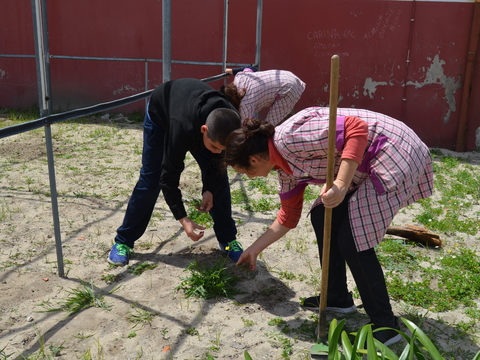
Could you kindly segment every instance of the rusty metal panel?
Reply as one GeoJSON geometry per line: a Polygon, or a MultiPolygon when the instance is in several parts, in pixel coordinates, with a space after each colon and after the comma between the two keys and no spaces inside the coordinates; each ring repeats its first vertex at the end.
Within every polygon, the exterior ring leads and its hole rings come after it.
{"type": "MultiPolygon", "coordinates": [[[[472,1],[441,2],[417,1],[306,1],[296,2],[295,15],[302,21],[297,21],[294,27],[286,26],[290,21],[291,5],[289,1],[266,0],[265,4],[264,39],[276,38],[279,45],[262,49],[263,68],[278,67],[279,62],[306,81],[307,87],[300,103],[301,107],[328,104],[329,58],[334,54],[340,55],[339,106],[365,108],[384,113],[403,121],[413,128],[429,146],[454,148],[470,26],[472,17],[472,1]]],[[[471,139],[468,147],[472,149],[471,139]]]]}
{"type": "MultiPolygon", "coordinates": [[[[330,58],[334,54],[340,55],[339,106],[365,108],[384,113],[399,119],[411,126],[429,146],[454,149],[458,123],[472,17],[475,0],[450,1],[301,0],[263,0],[261,69],[284,69],[292,71],[305,81],[307,87],[296,109],[327,104],[330,58]]],[[[86,0],[80,2],[47,0],[53,105],[56,110],[65,110],[120,98],[145,90],[146,79],[150,89],[162,81],[162,18],[162,1],[86,0]],[[61,59],[54,56],[67,56],[154,59],[148,66],[148,80],[144,61],[79,60],[61,59]]],[[[216,0],[195,1],[177,0],[172,3],[172,60],[222,63],[223,2],[216,0]]],[[[257,0],[229,0],[227,62],[232,63],[252,63],[255,59],[255,31],[257,0]]],[[[0,57],[0,107],[25,107],[37,102],[35,62],[32,58],[15,59],[0,57]]],[[[0,54],[34,54],[31,4],[29,0],[1,1],[3,6],[0,15],[0,54]]],[[[475,150],[480,137],[474,134],[480,126],[480,102],[473,100],[480,98],[480,77],[476,70],[472,88],[465,150],[475,150]]],[[[205,78],[222,72],[221,65],[203,65],[184,63],[173,63],[172,78],[188,77],[205,78]]],[[[142,110],[142,102],[117,111],[142,110]]],[[[210,84],[216,89],[223,81],[210,84]]]]}

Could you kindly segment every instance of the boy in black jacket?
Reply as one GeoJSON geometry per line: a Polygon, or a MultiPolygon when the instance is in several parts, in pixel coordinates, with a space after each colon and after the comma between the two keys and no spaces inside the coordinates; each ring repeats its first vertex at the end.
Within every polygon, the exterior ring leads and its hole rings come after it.
{"type": "Polygon", "coordinates": [[[199,210],[210,213],[214,222],[213,228],[221,249],[226,252],[231,259],[236,262],[243,251],[236,238],[237,230],[231,215],[231,201],[228,177],[225,169],[221,167],[220,154],[225,147],[224,143],[229,133],[241,126],[240,117],[225,96],[200,80],[186,78],[171,81],[161,84],[152,92],[144,121],[144,141],[142,157],[142,166],[139,179],[130,198],[122,225],[118,228],[114,244],[109,254],[108,262],[118,265],[127,265],[135,241],[142,236],[148,225],[157,199],[161,190],[173,215],[182,225],[187,235],[194,241],[198,241],[204,234],[204,228],[188,218],[182,199],[182,195],[179,186],[180,177],[183,170],[186,153],[190,152],[200,166],[203,186],[202,192],[203,200],[199,210]]]}

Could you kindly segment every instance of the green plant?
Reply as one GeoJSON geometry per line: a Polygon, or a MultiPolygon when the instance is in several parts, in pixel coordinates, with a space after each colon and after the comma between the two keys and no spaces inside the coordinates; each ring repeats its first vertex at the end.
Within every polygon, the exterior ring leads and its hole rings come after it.
{"type": "Polygon", "coordinates": [[[269,320],[268,325],[273,326],[279,326],[285,324],[285,320],[283,318],[279,317],[272,318],[274,319],[269,320]]]}
{"type": "Polygon", "coordinates": [[[271,185],[268,183],[268,179],[264,178],[257,177],[257,178],[250,179],[248,183],[248,189],[251,190],[255,189],[265,195],[276,195],[278,192],[275,186],[271,185]]]}
{"type": "Polygon", "coordinates": [[[118,281],[118,275],[112,274],[103,274],[100,278],[108,284],[111,284],[117,281],[118,281]]]}
{"type": "Polygon", "coordinates": [[[73,337],[79,339],[79,340],[83,340],[94,336],[95,334],[86,335],[82,332],[80,332],[76,335],[73,335],[73,337]]]}
{"type": "Polygon", "coordinates": [[[200,266],[196,261],[189,264],[185,270],[191,272],[190,276],[181,278],[182,282],[176,289],[179,290],[183,290],[187,297],[195,297],[207,299],[218,297],[226,297],[230,298],[234,295],[241,292],[235,289],[235,284],[238,282],[239,278],[230,274],[224,265],[224,261],[219,261],[211,266],[200,266]]]}
{"type": "Polygon", "coordinates": [[[11,357],[14,353],[7,354],[5,350],[7,346],[6,344],[0,351],[0,359],[5,360],[11,357]]]}
{"type": "Polygon", "coordinates": [[[197,329],[193,327],[191,327],[185,330],[185,332],[186,334],[191,335],[199,335],[199,333],[197,329]]]}
{"type": "Polygon", "coordinates": [[[133,323],[134,323],[133,329],[134,328],[139,325],[141,325],[142,329],[146,324],[151,324],[152,321],[156,314],[138,307],[138,306],[135,302],[133,305],[132,303],[133,312],[129,312],[127,315],[127,320],[133,323]]]}
{"type": "Polygon", "coordinates": [[[246,327],[254,326],[256,323],[255,321],[243,318],[242,316],[241,319],[246,327]]]}
{"type": "Polygon", "coordinates": [[[201,207],[202,202],[199,200],[192,200],[188,201],[184,201],[191,206],[191,209],[189,210],[187,215],[189,219],[200,225],[205,226],[203,227],[210,228],[213,224],[213,220],[208,212],[203,212],[199,210],[200,205],[201,207]]]}
{"type": "Polygon", "coordinates": [[[147,270],[151,270],[159,266],[156,264],[149,264],[148,262],[144,262],[142,263],[138,263],[134,265],[128,267],[128,272],[132,273],[135,275],[139,276],[144,272],[147,270]]]}
{"type": "MultiPolygon", "coordinates": [[[[110,306],[104,301],[104,296],[92,283],[88,284],[80,279],[81,284],[78,288],[65,290],[69,294],[66,298],[59,301],[59,307],[55,308],[51,307],[48,303],[43,303],[48,308],[44,312],[66,311],[70,316],[84,309],[91,307],[99,307],[106,310],[110,310],[110,306]]],[[[116,291],[120,287],[116,287],[108,293],[110,294],[116,291]]]]}
{"type": "Polygon", "coordinates": [[[89,349],[84,352],[81,356],[80,360],[104,360],[106,359],[103,347],[100,342],[99,339],[95,339],[95,343],[97,351],[97,354],[92,355],[91,350],[89,349]]]}
{"type": "Polygon", "coordinates": [[[251,205],[250,204],[251,211],[258,212],[263,212],[272,210],[276,210],[280,207],[279,203],[272,199],[270,199],[262,197],[263,198],[261,198],[257,200],[252,200],[251,205]]]}
{"type": "Polygon", "coordinates": [[[445,311],[457,308],[461,305],[468,307],[476,307],[474,302],[480,295],[480,269],[477,265],[480,261],[480,256],[470,249],[455,246],[451,249],[445,250],[438,250],[443,256],[429,258],[416,250],[416,244],[408,244],[395,240],[385,240],[378,247],[378,256],[382,265],[386,270],[388,288],[391,297],[409,304],[437,311],[445,311]],[[404,275],[416,273],[416,277],[404,275]],[[424,266],[419,266],[420,262],[424,266]]]}
{"type": "Polygon", "coordinates": [[[64,349],[63,344],[66,341],[63,341],[61,345],[53,345],[53,344],[49,346],[49,349],[52,354],[53,357],[57,357],[60,356],[61,351],[64,349]]]}
{"type": "Polygon", "coordinates": [[[271,334],[267,334],[270,340],[269,341],[276,347],[282,349],[282,353],[281,354],[282,358],[287,359],[289,359],[291,354],[293,353],[293,347],[292,340],[289,338],[285,337],[280,334],[273,332],[269,333],[271,334]]]}

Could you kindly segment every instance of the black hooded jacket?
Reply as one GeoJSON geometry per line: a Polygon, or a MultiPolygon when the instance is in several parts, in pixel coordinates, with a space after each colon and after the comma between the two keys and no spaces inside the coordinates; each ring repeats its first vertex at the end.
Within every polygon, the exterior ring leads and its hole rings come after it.
{"type": "MultiPolygon", "coordinates": [[[[203,143],[203,136],[201,129],[211,111],[218,108],[228,108],[236,111],[224,95],[198,79],[184,78],[167,82],[160,85],[152,92],[148,108],[150,120],[165,130],[165,144],[160,181],[160,185],[166,201],[175,218],[179,220],[187,215],[182,199],[182,195],[179,186],[181,174],[184,169],[184,160],[188,151],[195,153],[206,149],[203,143]]],[[[225,170],[220,167],[220,155],[212,153],[212,161],[210,166],[202,172],[203,193],[208,190],[215,195],[225,170]]]]}

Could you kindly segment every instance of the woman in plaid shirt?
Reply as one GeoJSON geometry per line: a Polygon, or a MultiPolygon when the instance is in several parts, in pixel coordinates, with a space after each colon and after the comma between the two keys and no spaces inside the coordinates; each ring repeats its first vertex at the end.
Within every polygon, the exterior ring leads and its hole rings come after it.
{"type": "Polygon", "coordinates": [[[298,101],[302,94],[305,88],[305,83],[290,71],[282,70],[277,70],[257,71],[257,67],[239,67],[241,68],[226,69],[227,73],[235,75],[234,81],[230,84],[222,85],[219,91],[226,95],[229,101],[239,111],[241,119],[251,118],[262,109],[269,107],[269,110],[265,120],[275,126],[279,124],[289,116],[293,112],[294,106],[298,101]]]}
{"type": "MultiPolygon", "coordinates": [[[[400,121],[372,111],[341,107],[337,112],[335,163],[335,179],[332,187],[327,191],[322,187],[311,209],[311,221],[316,234],[321,260],[323,244],[324,208],[333,208],[327,310],[345,313],[353,313],[357,310],[347,286],[346,265],[348,265],[354,278],[364,306],[374,328],[387,327],[399,329],[398,322],[392,311],[383,272],[376,255],[374,248],[383,238],[389,225],[399,210],[419,199],[429,197],[433,189],[433,172],[429,149],[410,128],[400,121]]],[[[301,215],[304,189],[309,184],[321,185],[325,183],[327,164],[329,108],[313,107],[299,112],[275,128],[270,124],[253,119],[246,119],[243,128],[234,131],[226,142],[226,164],[250,177],[267,176],[273,168],[277,171],[280,187],[281,208],[276,219],[267,231],[245,250],[236,265],[246,264],[255,271],[258,254],[297,225],[301,215]]],[[[402,338],[395,330],[384,330],[374,333],[375,337],[387,345],[393,344],[402,338]]],[[[311,309],[319,309],[319,295],[304,300],[303,307],[311,309]]]]}

